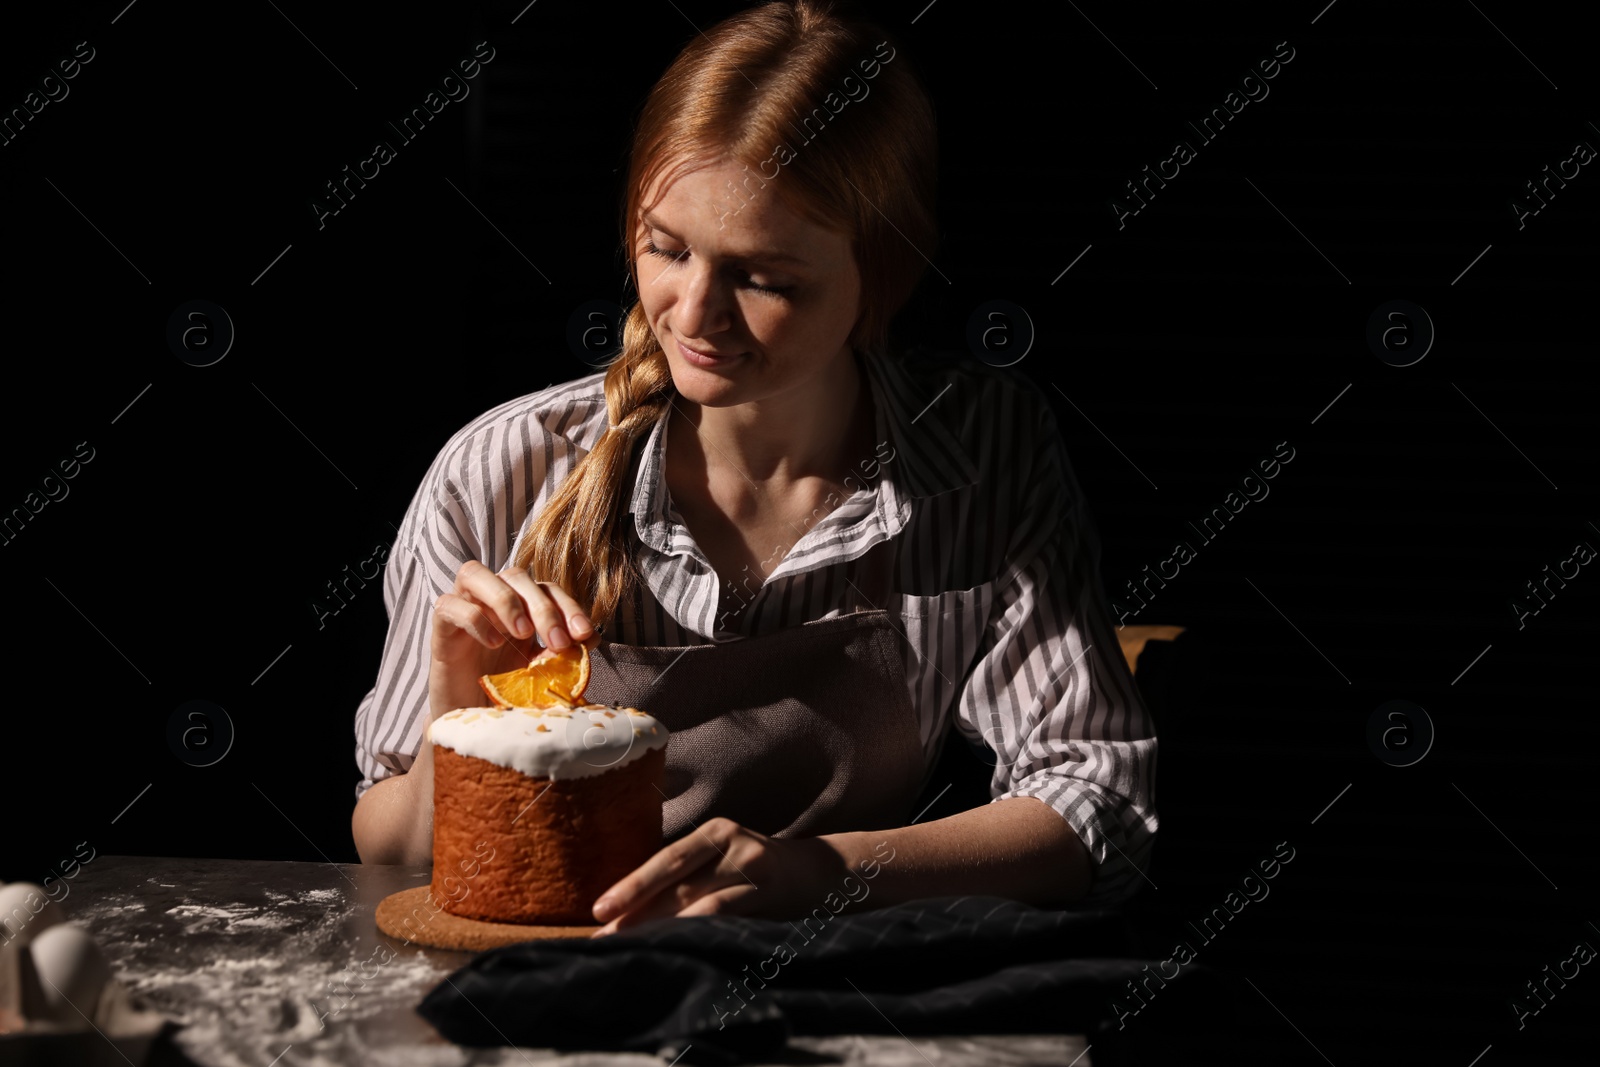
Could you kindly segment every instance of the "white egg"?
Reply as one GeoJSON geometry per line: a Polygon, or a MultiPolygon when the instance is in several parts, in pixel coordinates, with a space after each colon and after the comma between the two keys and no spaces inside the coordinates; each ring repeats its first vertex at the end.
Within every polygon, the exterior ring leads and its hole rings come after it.
{"type": "Polygon", "coordinates": [[[93,1020],[102,991],[115,978],[110,967],[86,930],[78,923],[68,922],[53,926],[35,937],[29,949],[39,978],[44,1002],[43,1016],[63,1024],[87,1027],[86,1020],[93,1020]]]}
{"type": "Polygon", "coordinates": [[[19,882],[0,886],[0,942],[25,946],[46,929],[67,921],[66,913],[52,900],[41,886],[31,883],[19,882]]]}

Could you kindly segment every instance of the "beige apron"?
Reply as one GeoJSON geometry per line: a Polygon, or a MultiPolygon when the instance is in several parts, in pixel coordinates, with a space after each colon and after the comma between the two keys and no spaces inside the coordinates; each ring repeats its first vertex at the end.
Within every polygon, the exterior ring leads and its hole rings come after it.
{"type": "Polygon", "coordinates": [[[665,766],[664,843],[670,843],[719,815],[761,833],[780,838],[906,826],[928,776],[917,715],[908,695],[900,643],[906,640],[885,605],[889,595],[889,542],[881,542],[863,557],[861,588],[850,592],[864,602],[861,610],[753,637],[689,646],[635,646],[606,641],[591,656],[591,675],[583,698],[598,703],[620,702],[653,715],[671,731],[665,766]]]}

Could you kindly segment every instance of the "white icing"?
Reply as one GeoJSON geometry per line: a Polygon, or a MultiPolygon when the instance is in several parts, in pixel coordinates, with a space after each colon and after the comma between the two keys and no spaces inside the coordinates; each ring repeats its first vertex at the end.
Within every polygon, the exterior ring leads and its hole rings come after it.
{"type": "Polygon", "coordinates": [[[652,717],[636,709],[587,704],[572,708],[468,708],[451,711],[434,720],[427,731],[430,742],[538,778],[569,779],[595,776],[620,767],[667,743],[669,730],[652,717]]]}

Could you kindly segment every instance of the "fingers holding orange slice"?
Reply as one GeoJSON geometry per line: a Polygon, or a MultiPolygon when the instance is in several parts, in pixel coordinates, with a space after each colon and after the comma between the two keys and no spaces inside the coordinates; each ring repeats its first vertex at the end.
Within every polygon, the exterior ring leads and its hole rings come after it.
{"type": "Polygon", "coordinates": [[[589,680],[590,671],[589,652],[600,644],[599,634],[593,634],[582,642],[557,650],[547,648],[527,666],[499,674],[481,676],[478,683],[494,706],[503,708],[520,707],[543,707],[555,704],[570,707],[578,705],[589,680]]]}

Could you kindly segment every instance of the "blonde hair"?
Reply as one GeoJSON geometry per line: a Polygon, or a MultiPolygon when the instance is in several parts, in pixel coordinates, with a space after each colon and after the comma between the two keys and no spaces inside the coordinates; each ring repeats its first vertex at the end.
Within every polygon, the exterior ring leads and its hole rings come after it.
{"type": "MultiPolygon", "coordinates": [[[[910,64],[883,29],[829,0],[778,0],[737,13],[692,39],[649,93],[634,134],[620,222],[630,278],[637,293],[638,226],[646,191],[696,167],[723,160],[747,165],[763,191],[770,187],[788,209],[828,229],[851,234],[861,281],[861,309],[849,343],[863,353],[887,355],[889,321],[909,298],[934,251],[937,136],[934,111],[910,64]],[[762,168],[779,165],[775,177],[762,168]]],[[[649,325],[642,303],[635,302],[624,318],[621,350],[607,366],[604,382],[610,427],[544,506],[517,553],[514,565],[530,569],[535,580],[556,583],[590,606],[590,619],[602,628],[634,597],[640,579],[632,554],[629,474],[636,445],[668,411],[675,394],[668,360],[649,325]]]]}

